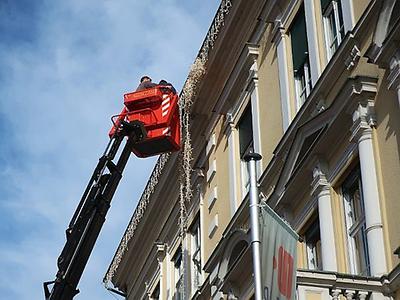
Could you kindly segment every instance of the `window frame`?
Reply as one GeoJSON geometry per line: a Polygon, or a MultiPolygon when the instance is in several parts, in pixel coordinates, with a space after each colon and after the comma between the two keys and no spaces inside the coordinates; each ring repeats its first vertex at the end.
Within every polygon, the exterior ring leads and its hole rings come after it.
{"type": "Polygon", "coordinates": [[[160,288],[160,282],[158,281],[155,287],[151,293],[150,299],[153,300],[159,300],[160,298],[161,289],[160,288]]]}
{"type": "Polygon", "coordinates": [[[306,249],[307,268],[310,270],[323,270],[322,254],[321,243],[321,238],[319,222],[319,216],[317,215],[309,225],[305,231],[304,236],[304,242],[306,249]]]}
{"type": "Polygon", "coordinates": [[[236,129],[238,133],[238,138],[240,162],[240,176],[241,190],[242,198],[244,198],[249,191],[250,183],[250,179],[247,168],[247,163],[243,159],[245,155],[254,152],[254,134],[253,123],[252,106],[250,101],[246,106],[241,115],[236,125],[236,129]],[[251,132],[251,138],[244,151],[240,151],[241,143],[241,132],[240,127],[241,123],[244,119],[244,117],[248,112],[250,116],[251,132]]]}
{"type": "Polygon", "coordinates": [[[310,61],[309,54],[308,35],[306,22],[305,9],[303,4],[297,12],[294,18],[290,28],[288,32],[290,38],[291,50],[293,73],[294,86],[295,98],[295,104],[296,112],[300,110],[301,106],[304,104],[312,89],[312,83],[310,61]],[[294,36],[293,32],[302,32],[300,26],[304,23],[304,39],[300,39],[305,43],[305,47],[301,44],[295,45],[294,40],[294,36]],[[305,57],[299,62],[297,58],[301,56],[305,57]],[[304,53],[301,53],[301,49],[305,51],[304,53]],[[305,21],[301,21],[302,18],[305,21]]]}
{"type": "Polygon", "coordinates": [[[348,250],[349,265],[350,273],[356,275],[368,276],[371,274],[370,269],[370,265],[366,227],[364,201],[363,196],[361,172],[359,166],[350,172],[350,174],[346,177],[341,186],[342,198],[344,209],[345,226],[348,250]],[[355,204],[354,194],[351,194],[357,183],[358,187],[359,197],[355,200],[360,202],[355,204]]]}
{"type": "Polygon", "coordinates": [[[200,219],[201,218],[197,217],[190,229],[191,251],[190,267],[191,275],[191,289],[193,295],[202,284],[202,271],[201,248],[201,232],[200,219]]]}
{"type": "Polygon", "coordinates": [[[308,52],[306,55],[307,57],[304,62],[304,63],[300,68],[301,72],[298,71],[300,70],[294,70],[295,91],[296,97],[296,110],[299,111],[301,107],[305,102],[312,89],[311,74],[309,64],[308,52]]]}
{"type": "Polygon", "coordinates": [[[324,30],[324,38],[327,58],[328,62],[331,59],[339,47],[344,37],[344,23],[342,6],[339,0],[332,0],[327,7],[322,13],[323,26],[324,30]],[[333,19],[335,25],[335,29],[333,30],[330,20],[331,15],[333,19]],[[332,45],[336,45],[334,49],[333,49],[332,45]],[[332,36],[332,32],[334,32],[334,36],[332,36]],[[337,45],[335,44],[337,40],[337,45]]]}
{"type": "Polygon", "coordinates": [[[175,295],[174,300],[183,300],[181,290],[181,284],[184,284],[183,279],[184,281],[183,274],[184,276],[183,269],[183,255],[181,246],[179,246],[174,255],[172,259],[173,265],[173,270],[174,286],[175,290],[174,297],[175,295]]]}

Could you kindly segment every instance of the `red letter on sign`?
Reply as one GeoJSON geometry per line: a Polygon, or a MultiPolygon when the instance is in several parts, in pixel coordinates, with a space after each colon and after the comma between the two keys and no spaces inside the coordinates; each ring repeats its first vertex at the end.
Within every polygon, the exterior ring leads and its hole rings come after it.
{"type": "Polygon", "coordinates": [[[294,258],[291,256],[281,245],[279,249],[278,260],[278,284],[279,290],[282,295],[287,297],[287,300],[291,298],[292,287],[293,269],[294,258]]]}

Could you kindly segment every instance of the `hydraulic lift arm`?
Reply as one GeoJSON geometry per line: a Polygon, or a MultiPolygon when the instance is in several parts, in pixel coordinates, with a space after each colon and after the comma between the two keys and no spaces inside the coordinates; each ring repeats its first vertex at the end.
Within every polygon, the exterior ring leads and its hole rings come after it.
{"type": "Polygon", "coordinates": [[[75,295],[79,293],[77,286],[102,227],[112,199],[122,176],[123,171],[131,154],[132,149],[135,144],[146,138],[146,131],[142,123],[137,121],[129,122],[122,121],[119,125],[121,127],[111,138],[104,153],[101,157],[85,190],[77,208],[66,231],[66,243],[58,259],[58,271],[54,281],[44,283],[45,296],[46,300],[71,300],[75,295]],[[125,137],[127,137],[126,143],[122,151],[119,156],[117,163],[113,162],[119,148],[125,137]],[[51,291],[48,288],[53,284],[51,291]]]}

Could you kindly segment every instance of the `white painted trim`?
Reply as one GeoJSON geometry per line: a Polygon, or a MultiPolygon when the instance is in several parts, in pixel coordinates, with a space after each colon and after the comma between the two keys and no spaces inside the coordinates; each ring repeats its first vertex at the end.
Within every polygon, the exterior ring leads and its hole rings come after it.
{"type": "Polygon", "coordinates": [[[237,193],[238,189],[237,178],[237,163],[239,159],[238,149],[237,148],[238,142],[237,131],[233,123],[229,123],[229,127],[230,125],[228,137],[229,159],[228,163],[229,169],[229,188],[230,204],[231,216],[233,216],[238,208],[237,193]]]}
{"type": "MultiPolygon", "coordinates": [[[[254,84],[254,88],[251,94],[251,104],[252,116],[253,138],[253,145],[255,153],[263,154],[262,153],[261,128],[260,111],[259,95],[258,88],[258,79],[254,78],[253,80],[254,84]]],[[[261,160],[257,162],[257,172],[258,176],[261,176],[262,172],[261,168],[262,164],[262,158],[261,160]]],[[[257,69],[257,65],[255,61],[255,66],[257,69]]]]}
{"type": "Polygon", "coordinates": [[[173,267],[173,263],[171,260],[171,256],[167,251],[165,262],[166,260],[166,289],[167,287],[166,292],[167,295],[171,295],[172,280],[171,267],[173,267]]]}
{"type": "MultiPolygon", "coordinates": [[[[205,215],[204,206],[204,196],[203,191],[204,193],[202,186],[199,187],[200,190],[199,193],[200,200],[199,198],[200,212],[200,216],[199,214],[200,222],[199,220],[200,224],[199,223],[200,229],[200,242],[201,260],[204,265],[205,261],[205,223],[204,219],[205,215]]],[[[206,274],[205,273],[204,269],[202,269],[202,279],[204,279],[206,274]]]]}
{"type": "Polygon", "coordinates": [[[207,172],[206,179],[209,184],[211,180],[212,180],[216,173],[217,167],[216,163],[216,159],[213,159],[209,166],[209,168],[207,172]]]}
{"type": "Polygon", "coordinates": [[[354,26],[354,21],[353,4],[353,0],[341,0],[342,10],[344,26],[344,34],[346,35],[347,32],[352,30],[354,26]]]}
{"type": "Polygon", "coordinates": [[[365,210],[365,222],[368,245],[368,250],[369,254],[371,275],[376,276],[381,276],[387,272],[387,268],[385,248],[380,202],[380,197],[378,187],[378,182],[373,143],[373,128],[371,128],[370,123],[374,116],[373,114],[374,108],[372,100],[360,102],[353,114],[352,140],[357,142],[359,153],[362,188],[365,210]]]}
{"type": "Polygon", "coordinates": [[[218,228],[219,224],[218,223],[218,214],[216,214],[211,221],[209,225],[208,232],[208,236],[211,240],[212,238],[213,237],[215,233],[218,228]]]}
{"type": "Polygon", "coordinates": [[[278,68],[279,74],[280,94],[282,113],[282,119],[283,131],[285,132],[289,126],[291,119],[290,91],[289,86],[288,61],[287,52],[286,53],[287,45],[287,36],[284,34],[283,29],[279,29],[278,35],[280,36],[277,42],[277,46],[278,68]]]}
{"type": "Polygon", "coordinates": [[[315,6],[312,0],[304,0],[305,17],[306,25],[306,30],[308,46],[311,78],[312,86],[315,85],[321,73],[320,56],[318,43],[318,39],[316,21],[316,17],[315,6]]]}

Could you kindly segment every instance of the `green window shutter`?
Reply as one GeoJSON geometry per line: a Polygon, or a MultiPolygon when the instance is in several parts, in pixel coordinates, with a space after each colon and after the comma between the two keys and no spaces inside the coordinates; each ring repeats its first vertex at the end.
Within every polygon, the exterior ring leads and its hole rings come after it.
{"type": "Polygon", "coordinates": [[[329,5],[332,1],[333,0],[321,0],[321,7],[323,13],[329,5]]]}
{"type": "Polygon", "coordinates": [[[304,7],[301,7],[291,26],[290,33],[292,46],[292,50],[293,66],[295,71],[299,70],[302,66],[306,60],[308,53],[308,49],[306,29],[304,7]]]}

